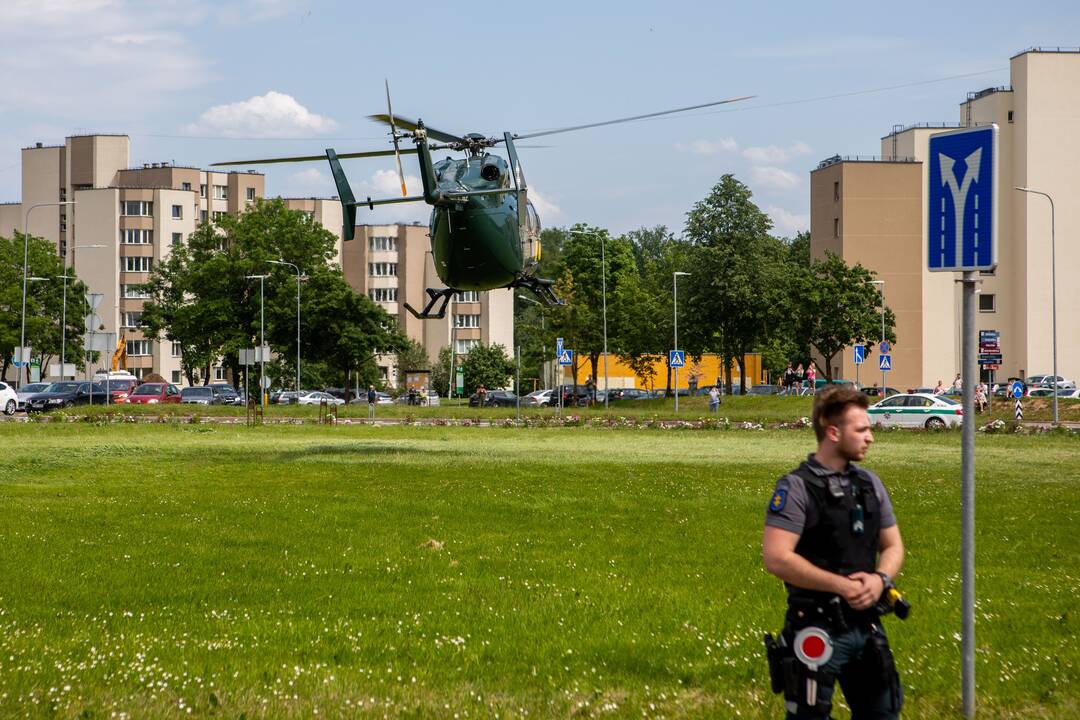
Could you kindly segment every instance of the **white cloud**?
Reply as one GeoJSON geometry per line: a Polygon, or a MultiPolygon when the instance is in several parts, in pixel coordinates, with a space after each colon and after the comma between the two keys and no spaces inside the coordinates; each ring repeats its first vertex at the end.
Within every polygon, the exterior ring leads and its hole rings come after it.
{"type": "Polygon", "coordinates": [[[791,212],[783,208],[775,206],[770,206],[765,210],[772,220],[777,233],[782,236],[792,237],[799,232],[804,231],[809,229],[810,218],[808,214],[799,214],[791,212]]]}
{"type": "Polygon", "coordinates": [[[768,188],[783,190],[788,190],[797,187],[800,183],[800,177],[793,172],[773,166],[752,166],[751,171],[751,179],[754,184],[768,188]]]}
{"type": "Polygon", "coordinates": [[[753,146],[745,148],[742,152],[743,157],[754,163],[761,164],[782,164],[797,156],[808,154],[812,150],[807,144],[801,141],[797,141],[788,147],[782,147],[774,145],[764,146],[753,146]]]}
{"type": "Polygon", "coordinates": [[[204,111],[196,122],[186,126],[185,131],[194,134],[211,134],[230,137],[284,138],[323,134],[335,130],[338,124],[330,118],[313,113],[296,101],[292,96],[275,91],[270,91],[263,95],[232,103],[214,106],[204,111]]]}
{"type": "Polygon", "coordinates": [[[676,149],[680,151],[687,152],[696,155],[707,156],[730,152],[736,152],[739,146],[736,140],[730,137],[726,137],[715,140],[699,139],[686,144],[680,143],[676,144],[676,149]]]}
{"type": "Polygon", "coordinates": [[[529,186],[527,193],[528,197],[540,218],[542,228],[552,226],[563,217],[563,212],[557,204],[539,193],[535,187],[529,186]]]}

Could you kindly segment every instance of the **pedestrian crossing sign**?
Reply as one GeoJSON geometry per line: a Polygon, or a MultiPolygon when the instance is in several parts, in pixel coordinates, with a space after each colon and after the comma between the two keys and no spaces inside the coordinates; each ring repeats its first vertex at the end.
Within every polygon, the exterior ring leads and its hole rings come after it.
{"type": "Polygon", "coordinates": [[[882,371],[889,371],[892,369],[891,364],[891,355],[884,354],[879,356],[879,369],[882,371]]]}
{"type": "Polygon", "coordinates": [[[669,365],[673,368],[685,367],[685,351],[673,350],[669,352],[669,365]]]}
{"type": "Polygon", "coordinates": [[[573,350],[564,348],[559,355],[558,361],[561,366],[567,366],[572,365],[573,361],[573,350]]]}

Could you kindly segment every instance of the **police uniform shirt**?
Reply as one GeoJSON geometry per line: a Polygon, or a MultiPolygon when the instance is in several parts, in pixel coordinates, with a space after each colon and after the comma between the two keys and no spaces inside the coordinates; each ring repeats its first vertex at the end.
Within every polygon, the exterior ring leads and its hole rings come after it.
{"type": "MultiPolygon", "coordinates": [[[[788,474],[778,481],[771,497],[765,513],[765,524],[795,533],[801,536],[805,526],[808,497],[804,480],[796,474],[788,474]]],[[[881,530],[896,525],[896,520],[888,493],[878,476],[865,468],[858,468],[870,478],[880,508],[881,530]]],[[[857,469],[850,462],[843,472],[837,472],[818,463],[812,452],[807,459],[807,465],[811,472],[823,478],[827,483],[829,478],[835,476],[843,489],[849,486],[857,469]]]]}

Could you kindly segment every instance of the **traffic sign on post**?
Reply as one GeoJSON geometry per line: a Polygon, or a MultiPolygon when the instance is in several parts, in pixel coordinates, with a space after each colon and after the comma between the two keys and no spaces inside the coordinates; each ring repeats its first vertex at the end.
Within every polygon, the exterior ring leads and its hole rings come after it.
{"type": "Polygon", "coordinates": [[[864,363],[865,359],[865,346],[860,344],[853,346],[854,354],[854,362],[856,365],[860,365],[864,363]]]}
{"type": "Polygon", "coordinates": [[[1010,386],[1010,393],[1014,398],[1018,399],[1023,397],[1024,391],[1024,384],[1019,381],[1014,381],[1010,386]]]}
{"type": "Polygon", "coordinates": [[[892,370],[891,362],[891,355],[885,354],[879,356],[879,369],[883,372],[892,370]]]}
{"type": "Polygon", "coordinates": [[[883,354],[888,354],[891,349],[891,345],[887,340],[883,340],[879,345],[879,351],[883,354]]]}
{"type": "Polygon", "coordinates": [[[560,353],[558,359],[560,366],[568,366],[573,364],[573,350],[564,348],[560,353]]]}
{"type": "Polygon", "coordinates": [[[996,211],[998,126],[991,124],[932,135],[929,140],[928,161],[928,270],[933,271],[955,272],[968,271],[988,271],[996,268],[997,222],[996,211]]]}
{"type": "Polygon", "coordinates": [[[673,368],[680,368],[685,366],[685,351],[675,350],[669,351],[669,365],[673,368]]]}
{"type": "Polygon", "coordinates": [[[557,349],[556,355],[557,357],[561,356],[564,346],[564,339],[561,337],[556,337],[556,351],[557,349]]]}

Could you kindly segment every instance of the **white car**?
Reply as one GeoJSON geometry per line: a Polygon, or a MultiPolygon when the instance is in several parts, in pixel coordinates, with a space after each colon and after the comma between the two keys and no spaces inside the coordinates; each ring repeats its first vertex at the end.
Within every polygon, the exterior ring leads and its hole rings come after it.
{"type": "Polygon", "coordinates": [[[1050,388],[1069,389],[1077,387],[1075,382],[1059,375],[1045,374],[1030,375],[1025,382],[1031,387],[1041,387],[1050,388]]]}
{"type": "Polygon", "coordinates": [[[959,425],[962,421],[962,404],[953,399],[945,396],[922,393],[892,395],[867,409],[871,423],[876,425],[938,429],[959,425]]]}
{"type": "Polygon", "coordinates": [[[9,416],[14,414],[18,408],[19,402],[18,396],[14,388],[6,383],[0,381],[0,411],[9,416]]]}
{"type": "Polygon", "coordinates": [[[1080,399],[1080,388],[1064,388],[1058,390],[1057,397],[1061,398],[1080,399]]]}
{"type": "Polygon", "coordinates": [[[321,391],[312,391],[301,394],[297,403],[301,405],[318,405],[325,401],[328,405],[343,405],[345,401],[342,399],[321,391]]]}

